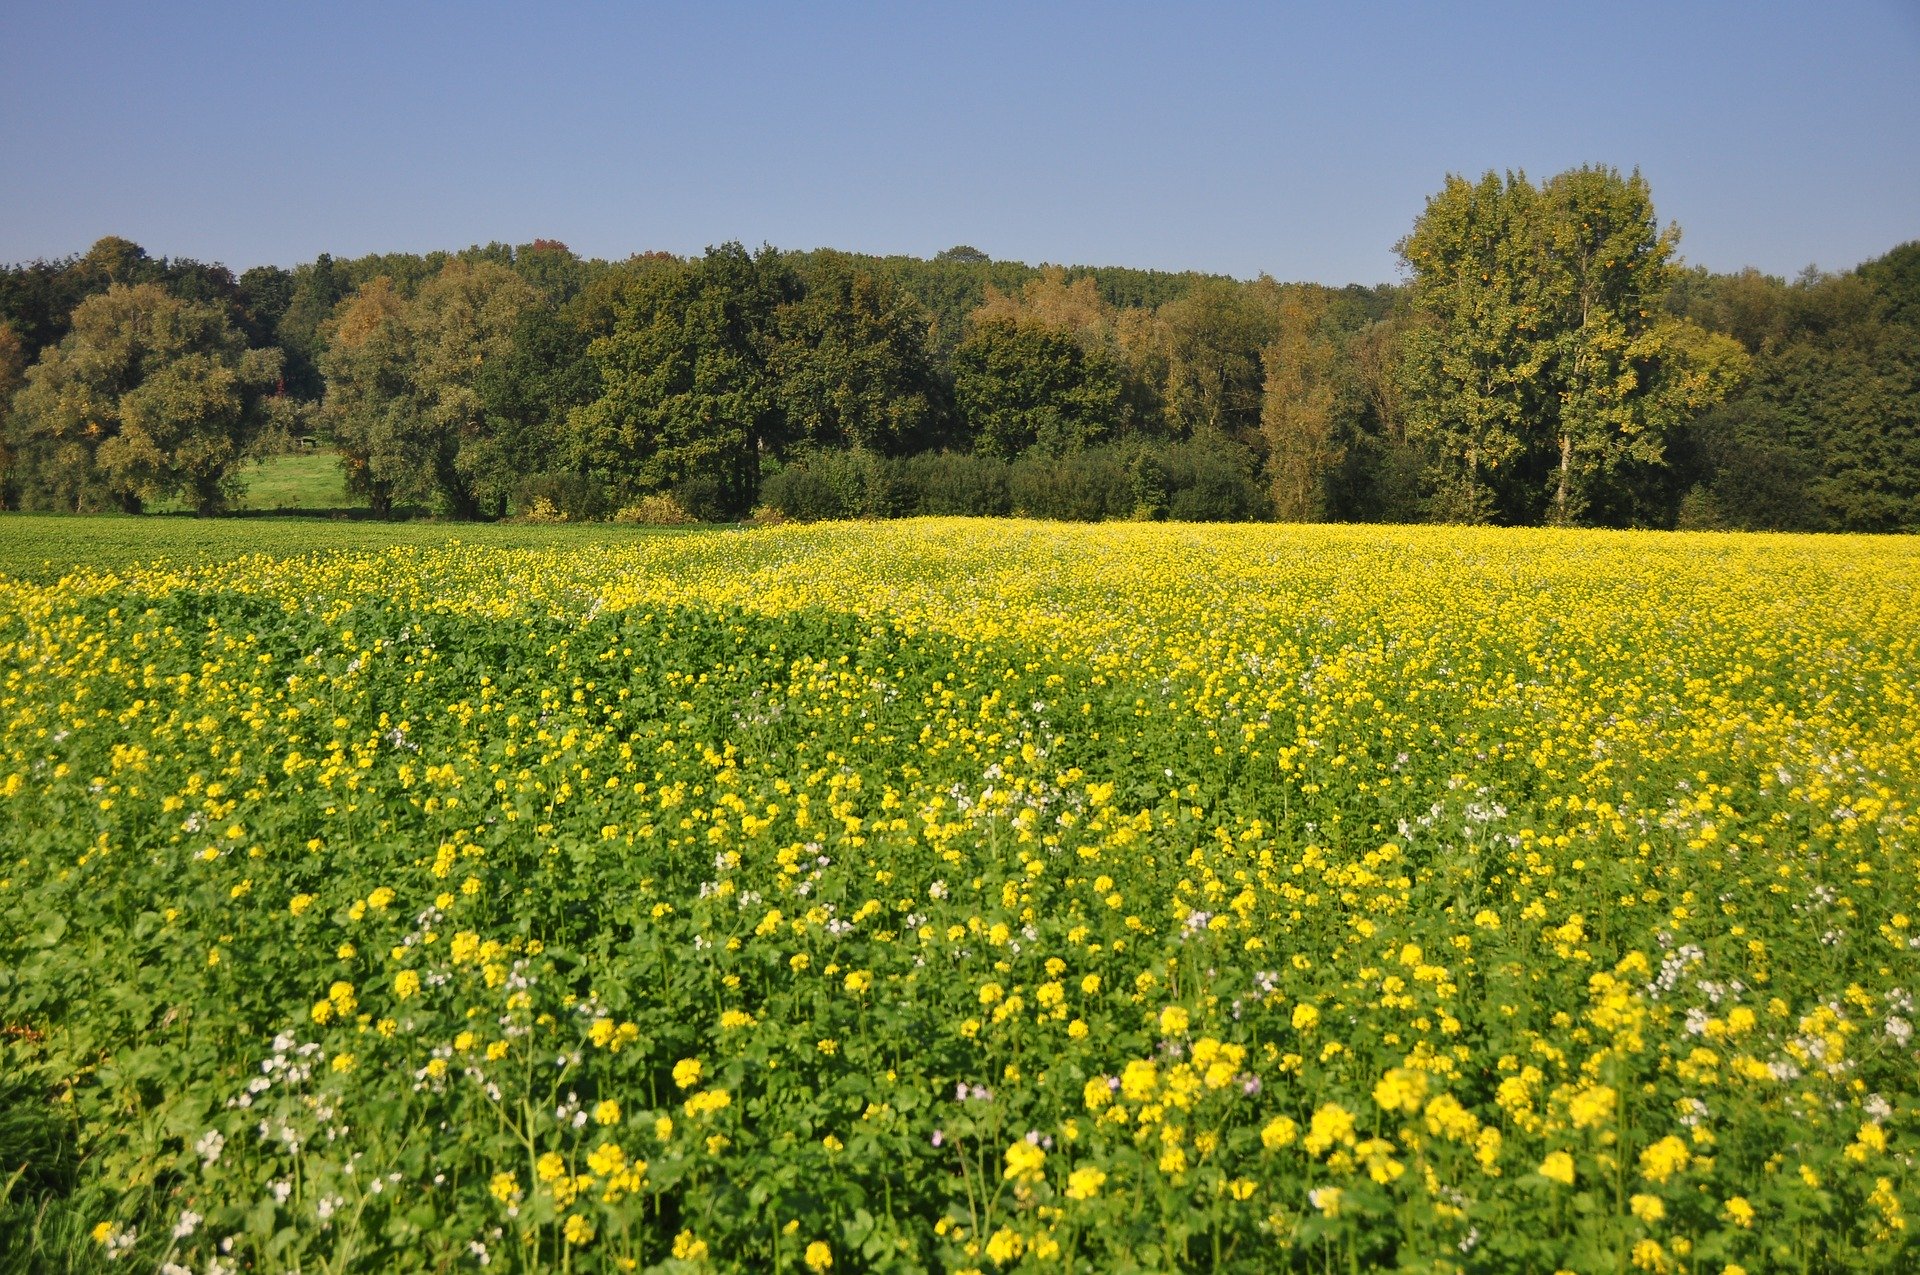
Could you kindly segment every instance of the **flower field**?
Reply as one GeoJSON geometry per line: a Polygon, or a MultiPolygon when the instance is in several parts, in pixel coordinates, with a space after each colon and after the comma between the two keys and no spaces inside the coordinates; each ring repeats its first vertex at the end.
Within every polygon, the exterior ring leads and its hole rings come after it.
{"type": "Polygon", "coordinates": [[[1301,1270],[1729,1272],[1914,1269],[1920,1130],[1920,547],[1898,540],[1362,528],[1091,526],[920,520],[501,549],[452,544],[0,581],[0,1267],[165,1270],[1301,1270]]]}

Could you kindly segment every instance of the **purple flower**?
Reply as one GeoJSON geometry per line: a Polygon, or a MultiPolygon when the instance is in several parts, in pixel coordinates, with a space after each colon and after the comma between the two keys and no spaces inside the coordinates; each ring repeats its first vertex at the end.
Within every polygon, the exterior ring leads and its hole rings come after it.
{"type": "Polygon", "coordinates": [[[945,1139],[943,1130],[936,1129],[931,1136],[931,1145],[936,1148],[941,1147],[944,1143],[945,1139]]]}

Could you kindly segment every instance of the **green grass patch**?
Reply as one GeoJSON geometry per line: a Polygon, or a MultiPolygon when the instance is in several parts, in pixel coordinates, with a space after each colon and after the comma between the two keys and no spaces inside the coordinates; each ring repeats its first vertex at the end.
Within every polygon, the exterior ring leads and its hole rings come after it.
{"type": "Polygon", "coordinates": [[[701,534],[702,528],[657,528],[620,524],[496,524],[429,521],[388,522],[345,518],[197,518],[181,515],[114,516],[0,514],[0,574],[46,582],[85,568],[116,569],[163,559],[178,564],[217,562],[259,552],[278,558],[346,550],[378,550],[399,545],[432,546],[454,542],[499,549],[608,546],[651,536],[701,534]]]}

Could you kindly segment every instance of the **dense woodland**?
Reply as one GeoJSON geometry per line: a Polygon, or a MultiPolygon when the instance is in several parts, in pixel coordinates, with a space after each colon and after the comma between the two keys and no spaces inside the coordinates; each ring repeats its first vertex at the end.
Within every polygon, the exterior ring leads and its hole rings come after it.
{"type": "Polygon", "coordinates": [[[649,520],[1025,513],[1050,517],[1393,521],[1870,531],[1920,530],[1920,241],[1842,274],[1717,274],[1684,265],[1640,175],[1583,167],[1537,183],[1520,174],[1448,179],[1399,243],[1406,283],[1342,288],[1115,268],[1024,266],[960,246],[928,259],[719,246],[694,259],[650,252],[619,262],[583,259],[555,241],[250,268],[242,274],[105,238],[81,256],[0,269],[0,508],[137,512],[168,499],[214,514],[232,498],[240,461],[310,437],[340,453],[352,492],[379,514],[649,520]]]}

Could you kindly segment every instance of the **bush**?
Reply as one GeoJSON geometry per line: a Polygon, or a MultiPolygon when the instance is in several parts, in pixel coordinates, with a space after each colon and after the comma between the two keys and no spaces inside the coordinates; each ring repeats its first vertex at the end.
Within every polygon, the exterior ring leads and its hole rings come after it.
{"type": "Polygon", "coordinates": [[[698,521],[671,494],[655,493],[623,506],[613,516],[614,522],[658,526],[677,526],[690,525],[698,521]]]}
{"type": "Polygon", "coordinates": [[[672,497],[682,509],[694,519],[701,522],[729,522],[747,510],[716,476],[696,475],[685,480],[673,489],[672,497]]]}
{"type": "Polygon", "coordinates": [[[1175,521],[1206,522],[1263,520],[1272,516],[1269,495],[1257,479],[1254,457],[1245,447],[1223,438],[1199,438],[1167,447],[1160,454],[1170,490],[1166,516],[1175,521]]]}
{"type": "Polygon", "coordinates": [[[794,520],[809,521],[901,516],[919,511],[903,465],[870,452],[857,450],[815,452],[796,458],[762,481],[761,503],[794,520]]]}
{"type": "Polygon", "coordinates": [[[1136,502],[1127,458],[1116,448],[1098,448],[1056,457],[1031,452],[1014,462],[1009,479],[1012,502],[1016,510],[1030,517],[1088,522],[1131,517],[1136,502]]]}
{"type": "Polygon", "coordinates": [[[905,513],[938,516],[1006,516],[1012,509],[1009,485],[1009,465],[996,459],[955,452],[928,452],[895,463],[905,513]]]}
{"type": "Polygon", "coordinates": [[[605,488],[596,480],[583,474],[571,472],[547,472],[533,475],[521,482],[513,497],[513,506],[522,518],[531,520],[543,503],[550,515],[546,520],[589,521],[607,516],[608,504],[605,488]]]}

